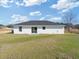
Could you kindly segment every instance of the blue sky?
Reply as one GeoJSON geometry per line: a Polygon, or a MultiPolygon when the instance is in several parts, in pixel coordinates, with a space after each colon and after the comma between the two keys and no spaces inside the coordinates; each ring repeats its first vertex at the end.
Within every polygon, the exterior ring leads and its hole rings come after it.
{"type": "Polygon", "coordinates": [[[62,22],[63,21],[62,16],[64,13],[70,11],[68,10],[73,10],[74,13],[78,15],[77,16],[74,22],[75,23],[79,23],[79,16],[78,18],[79,14],[79,1],[77,0],[0,0],[0,24],[12,24],[16,23],[23,22],[31,20],[47,20],[55,22],[62,22]]]}

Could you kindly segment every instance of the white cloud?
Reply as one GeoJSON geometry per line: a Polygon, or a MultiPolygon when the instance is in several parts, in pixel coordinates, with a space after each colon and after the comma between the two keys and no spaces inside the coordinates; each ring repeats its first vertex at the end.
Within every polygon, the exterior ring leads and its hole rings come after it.
{"type": "Polygon", "coordinates": [[[58,0],[57,4],[54,4],[50,7],[53,8],[54,8],[58,10],[62,10],[62,12],[65,12],[69,10],[70,9],[77,7],[79,7],[79,1],[73,0],[58,0]]]}
{"type": "Polygon", "coordinates": [[[31,12],[30,15],[33,16],[38,16],[42,15],[40,11],[34,11],[36,12],[31,12]]]}
{"type": "Polygon", "coordinates": [[[7,8],[11,6],[12,3],[16,4],[18,6],[23,6],[27,7],[28,6],[39,5],[43,3],[47,2],[47,0],[0,0],[0,6],[5,7],[7,8]]]}
{"type": "Polygon", "coordinates": [[[62,22],[62,21],[61,17],[52,17],[50,20],[54,22],[62,22]]]}
{"type": "Polygon", "coordinates": [[[47,20],[52,17],[51,15],[47,15],[45,16],[40,18],[40,20],[47,20]]]}
{"type": "Polygon", "coordinates": [[[42,3],[44,3],[48,1],[46,0],[24,0],[20,3],[19,1],[17,2],[16,3],[17,6],[26,6],[27,8],[27,6],[40,5],[42,3]]]}
{"type": "Polygon", "coordinates": [[[18,1],[14,3],[18,6],[23,6],[25,4],[21,3],[19,3],[18,1]]]}
{"type": "Polygon", "coordinates": [[[45,20],[45,17],[41,17],[40,20],[45,20]]]}
{"type": "Polygon", "coordinates": [[[56,17],[51,15],[47,15],[44,17],[40,18],[40,20],[47,20],[55,22],[62,22],[62,18],[60,17],[56,17]]]}
{"type": "Polygon", "coordinates": [[[13,0],[0,0],[0,6],[8,8],[6,7],[10,7],[10,5],[8,4],[13,3],[13,0]]]}
{"type": "Polygon", "coordinates": [[[70,4],[71,5],[73,4],[71,3],[67,0],[58,0],[57,4],[54,4],[50,7],[54,8],[58,9],[58,10],[66,8],[69,8],[70,4]]]}
{"type": "Polygon", "coordinates": [[[18,23],[28,21],[28,20],[27,16],[17,15],[19,14],[15,14],[11,16],[12,21],[11,19],[10,23],[18,23]]]}
{"type": "Polygon", "coordinates": [[[72,6],[71,6],[68,8],[62,10],[62,12],[65,12],[76,7],[79,7],[79,2],[75,2],[77,3],[73,3],[72,6]]]}

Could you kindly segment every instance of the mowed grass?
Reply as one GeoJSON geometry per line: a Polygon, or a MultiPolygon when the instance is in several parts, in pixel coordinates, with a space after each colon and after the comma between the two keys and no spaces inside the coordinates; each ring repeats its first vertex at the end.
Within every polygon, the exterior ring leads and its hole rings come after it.
{"type": "Polygon", "coordinates": [[[57,35],[20,35],[6,34],[0,34],[0,59],[79,59],[79,34],[71,34],[57,35]]]}

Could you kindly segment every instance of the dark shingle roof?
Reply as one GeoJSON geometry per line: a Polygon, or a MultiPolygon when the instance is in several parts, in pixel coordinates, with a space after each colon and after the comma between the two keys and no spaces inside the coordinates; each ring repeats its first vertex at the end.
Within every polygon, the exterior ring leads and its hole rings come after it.
{"type": "Polygon", "coordinates": [[[49,21],[26,21],[28,22],[24,22],[16,24],[14,25],[62,25],[59,23],[57,23],[49,21]]]}

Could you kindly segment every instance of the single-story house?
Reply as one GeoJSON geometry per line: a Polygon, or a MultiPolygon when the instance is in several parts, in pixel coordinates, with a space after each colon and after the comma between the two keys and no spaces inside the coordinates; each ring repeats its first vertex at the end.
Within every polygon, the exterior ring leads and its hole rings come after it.
{"type": "Polygon", "coordinates": [[[59,23],[55,23],[50,21],[26,21],[28,22],[24,22],[16,24],[13,26],[13,30],[14,34],[64,34],[64,25],[59,23]]]}

